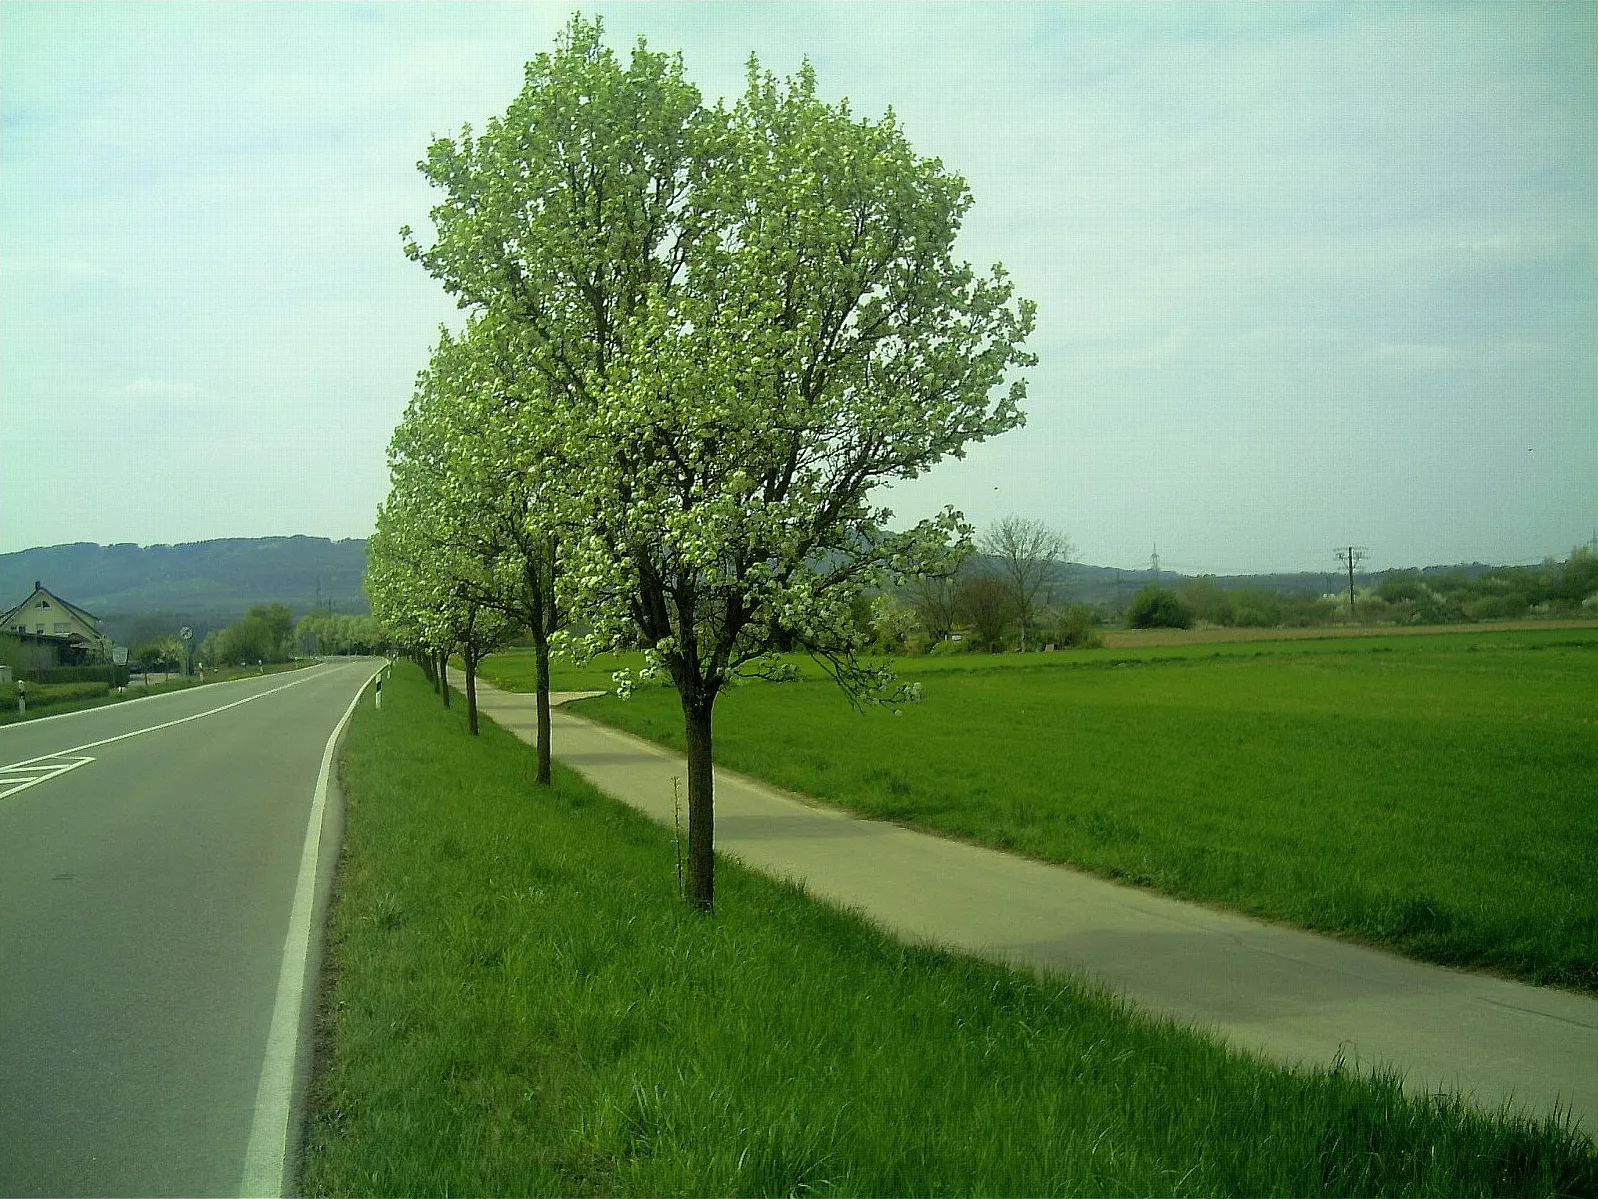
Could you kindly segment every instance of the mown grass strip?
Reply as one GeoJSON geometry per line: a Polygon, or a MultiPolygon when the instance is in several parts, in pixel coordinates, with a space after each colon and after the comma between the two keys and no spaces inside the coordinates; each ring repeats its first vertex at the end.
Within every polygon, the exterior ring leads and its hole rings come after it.
{"type": "Polygon", "coordinates": [[[1577,1194],[1598,1190],[1598,1157],[1590,1140],[1552,1123],[1491,1120],[1444,1100],[1404,1098],[1395,1082],[1334,1071],[1296,1075],[1229,1052],[1181,1030],[1144,1021],[1066,979],[1039,979],[928,949],[910,948],[783,885],[724,862],[714,917],[689,912],[676,900],[672,835],[560,769],[553,790],[529,785],[529,749],[486,721],[480,740],[465,736],[461,709],[444,712],[411,667],[394,670],[381,713],[364,707],[350,730],[342,768],[348,820],[330,927],[324,1066],[314,1084],[304,1186],[308,1194],[1577,1194]]]}
{"type": "MultiPolygon", "coordinates": [[[[1527,981],[1598,992],[1598,840],[1592,836],[1592,796],[1598,792],[1598,645],[1588,634],[1542,630],[1485,637],[1455,634],[1323,643],[1314,653],[1176,653],[1136,660],[1092,657],[1070,664],[1033,656],[979,657],[971,669],[926,670],[922,705],[856,711],[824,680],[733,688],[717,702],[716,760],[784,787],[871,815],[931,829],[1307,928],[1347,935],[1434,962],[1494,969],[1527,981]]],[[[674,692],[646,688],[626,702],[611,696],[574,705],[574,710],[681,750],[683,722],[674,692]]]]}

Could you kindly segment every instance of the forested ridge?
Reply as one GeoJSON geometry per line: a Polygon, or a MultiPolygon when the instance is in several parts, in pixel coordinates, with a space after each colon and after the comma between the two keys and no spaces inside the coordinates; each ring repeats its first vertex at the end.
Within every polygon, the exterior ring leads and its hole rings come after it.
{"type": "Polygon", "coordinates": [[[339,613],[364,613],[369,610],[361,583],[365,565],[365,540],[290,536],[222,539],[187,544],[146,546],[81,543],[31,549],[0,555],[0,611],[24,600],[37,579],[54,593],[101,618],[109,634],[124,643],[140,634],[133,626],[142,615],[165,614],[197,629],[231,625],[256,603],[281,603],[300,614],[320,604],[339,613]]]}

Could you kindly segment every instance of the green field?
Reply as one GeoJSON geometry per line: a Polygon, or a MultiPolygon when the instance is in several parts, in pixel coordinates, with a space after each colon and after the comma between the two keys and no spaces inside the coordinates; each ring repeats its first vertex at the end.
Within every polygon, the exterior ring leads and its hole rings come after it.
{"type": "MultiPolygon", "coordinates": [[[[744,685],[724,693],[716,710],[716,760],[792,789],[872,815],[940,831],[1250,913],[1379,943],[1428,960],[1495,969],[1531,981],[1598,992],[1598,842],[1592,817],[1598,788],[1598,641],[1589,631],[1536,631],[1087,651],[1025,657],[974,655],[904,660],[899,668],[923,682],[925,703],[854,711],[826,680],[744,685]]],[[[612,696],[575,704],[574,710],[680,748],[682,720],[674,692],[651,688],[624,702],[612,696]]],[[[489,662],[484,674],[525,686],[526,669],[515,655],[489,662]]],[[[557,685],[602,686],[607,669],[592,667],[557,685]]]]}
{"type": "Polygon", "coordinates": [[[411,665],[394,669],[381,713],[363,705],[346,739],[341,773],[348,817],[333,904],[304,1194],[1577,1194],[1598,1191],[1598,1159],[1591,1140],[1551,1125],[1493,1121],[1441,1100],[1405,1100],[1394,1084],[1337,1071],[1297,1074],[1261,1064],[1177,1029],[1145,1021],[1066,978],[1041,979],[936,951],[902,946],[857,919],[808,900],[796,889],[722,862],[715,916],[693,912],[676,900],[672,835],[559,768],[553,790],[528,785],[530,749],[486,721],[481,739],[465,736],[462,706],[444,711],[411,665]]]}

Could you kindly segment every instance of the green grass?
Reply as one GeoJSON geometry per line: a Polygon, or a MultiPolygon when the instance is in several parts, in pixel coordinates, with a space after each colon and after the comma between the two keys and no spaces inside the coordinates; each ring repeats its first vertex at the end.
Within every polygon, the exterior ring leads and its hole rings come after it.
{"type": "Polygon", "coordinates": [[[714,917],[692,913],[676,900],[672,835],[557,767],[557,786],[542,792],[528,785],[530,749],[485,720],[481,739],[464,735],[462,710],[442,710],[413,666],[396,667],[380,713],[363,706],[346,740],[341,770],[348,817],[329,930],[321,1067],[313,1084],[305,1194],[1572,1194],[1598,1191],[1598,1156],[1590,1139],[1554,1124],[1491,1120],[1443,1099],[1406,1100],[1393,1082],[1339,1070],[1294,1074],[1227,1051],[1188,1032],[1131,1017],[1117,1004],[1060,977],[1045,980],[932,950],[903,947],[860,920],[811,901],[796,889],[722,862],[714,917]]]}
{"type": "MultiPolygon", "coordinates": [[[[556,658],[551,663],[551,690],[556,691],[610,690],[614,685],[612,674],[620,668],[639,669],[645,663],[641,653],[623,655],[602,654],[579,666],[556,658]]],[[[491,655],[479,664],[479,676],[507,690],[531,692],[535,685],[535,666],[532,649],[519,649],[491,655]]]]}
{"type": "MultiPolygon", "coordinates": [[[[1151,649],[908,660],[900,665],[924,684],[926,703],[855,712],[829,683],[753,684],[726,691],[715,710],[716,760],[783,786],[857,810],[1297,925],[1351,936],[1436,962],[1494,969],[1533,982],[1598,992],[1598,840],[1593,831],[1593,796],[1598,793],[1598,644],[1590,634],[1541,629],[1530,633],[1462,634],[1151,649]]],[[[624,702],[609,695],[573,709],[681,749],[682,721],[674,692],[651,688],[624,702]]]]}

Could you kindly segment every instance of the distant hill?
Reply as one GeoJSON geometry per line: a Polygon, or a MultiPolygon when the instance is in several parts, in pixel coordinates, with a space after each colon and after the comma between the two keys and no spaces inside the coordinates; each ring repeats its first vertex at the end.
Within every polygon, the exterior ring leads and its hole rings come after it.
{"type": "Polygon", "coordinates": [[[369,611],[361,584],[365,566],[365,541],[294,536],[247,539],[227,539],[176,545],[135,546],[82,543],[32,549],[0,555],[0,612],[27,597],[35,580],[102,619],[106,632],[120,643],[134,645],[187,624],[199,638],[208,630],[234,623],[255,603],[282,602],[299,616],[320,602],[343,614],[369,611]]]}
{"type": "MultiPolygon", "coordinates": [[[[333,541],[323,538],[291,536],[148,546],[79,543],[0,554],[0,612],[25,599],[36,579],[61,596],[101,618],[107,633],[120,643],[134,646],[188,624],[197,636],[236,622],[252,604],[282,602],[299,617],[320,603],[342,613],[366,613],[369,609],[361,584],[365,568],[365,539],[333,541]]],[[[1075,563],[1064,569],[1062,583],[1053,593],[1058,600],[1120,608],[1155,575],[1149,570],[1126,570],[1075,563]]],[[[1346,575],[1332,572],[1219,576],[1214,581],[1223,588],[1259,587],[1291,594],[1340,592],[1346,585],[1346,575]]],[[[1475,574],[1490,568],[1477,564],[1423,568],[1424,575],[1445,571],[1475,574]]],[[[1192,577],[1163,570],[1159,581],[1177,588],[1192,577]]],[[[1387,572],[1359,573],[1355,577],[1364,586],[1387,572]]]]}
{"type": "MultiPolygon", "coordinates": [[[[1167,570],[1156,573],[1147,568],[1134,570],[1072,563],[1061,570],[1061,583],[1053,590],[1057,600],[1092,605],[1106,605],[1117,609],[1123,607],[1141,587],[1156,581],[1175,590],[1197,577],[1167,570]]],[[[1226,590],[1255,587],[1291,595],[1318,595],[1339,591],[1346,586],[1346,575],[1331,571],[1225,576],[1215,576],[1213,582],[1226,590]]],[[[1363,586],[1378,576],[1357,571],[1356,580],[1363,586]]]]}

